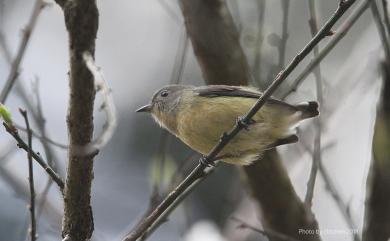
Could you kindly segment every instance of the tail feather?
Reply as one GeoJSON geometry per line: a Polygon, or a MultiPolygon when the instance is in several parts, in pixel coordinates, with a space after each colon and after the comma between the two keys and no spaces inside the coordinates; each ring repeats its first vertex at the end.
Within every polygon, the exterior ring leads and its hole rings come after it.
{"type": "Polygon", "coordinates": [[[318,102],[314,101],[308,101],[310,102],[306,102],[296,105],[295,107],[302,113],[301,115],[301,119],[305,119],[314,117],[319,115],[319,113],[318,106],[319,108],[318,102]]]}

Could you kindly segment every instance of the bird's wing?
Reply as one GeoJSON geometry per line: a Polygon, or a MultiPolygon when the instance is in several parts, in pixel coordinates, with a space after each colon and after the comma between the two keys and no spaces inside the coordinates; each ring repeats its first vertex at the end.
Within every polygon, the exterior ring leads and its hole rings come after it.
{"type": "MultiPolygon", "coordinates": [[[[220,85],[211,85],[205,86],[195,88],[194,91],[200,96],[213,98],[216,97],[220,97],[227,96],[234,97],[253,98],[257,99],[261,97],[262,92],[258,91],[253,88],[236,86],[220,85]]],[[[273,104],[281,106],[290,110],[294,112],[298,110],[296,107],[280,100],[271,97],[267,100],[267,104],[273,104]]]]}

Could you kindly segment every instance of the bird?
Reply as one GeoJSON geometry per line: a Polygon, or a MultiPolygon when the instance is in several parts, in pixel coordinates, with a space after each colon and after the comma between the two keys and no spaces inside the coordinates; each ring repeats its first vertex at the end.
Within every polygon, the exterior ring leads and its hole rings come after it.
{"type": "MultiPolygon", "coordinates": [[[[262,92],[253,87],[220,85],[197,86],[187,85],[169,85],[163,87],[154,93],[149,104],[141,107],[135,111],[150,113],[159,125],[174,135],[194,150],[206,156],[219,141],[222,135],[232,129],[240,118],[248,112],[258,99],[262,96],[262,92]]],[[[266,101],[262,108],[255,114],[249,122],[222,150],[218,155],[219,159],[227,163],[239,165],[249,165],[260,158],[265,151],[283,145],[297,142],[296,128],[302,120],[319,116],[319,105],[315,100],[293,105],[272,97],[266,101]]]]}

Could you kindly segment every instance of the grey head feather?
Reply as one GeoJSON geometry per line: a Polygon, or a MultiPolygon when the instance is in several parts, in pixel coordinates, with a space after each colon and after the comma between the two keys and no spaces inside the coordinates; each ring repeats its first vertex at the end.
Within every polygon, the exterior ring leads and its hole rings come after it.
{"type": "Polygon", "coordinates": [[[178,106],[179,102],[184,90],[193,88],[192,86],[182,85],[169,85],[164,87],[159,90],[153,95],[151,103],[158,111],[163,112],[168,112],[172,111],[178,106]]]}

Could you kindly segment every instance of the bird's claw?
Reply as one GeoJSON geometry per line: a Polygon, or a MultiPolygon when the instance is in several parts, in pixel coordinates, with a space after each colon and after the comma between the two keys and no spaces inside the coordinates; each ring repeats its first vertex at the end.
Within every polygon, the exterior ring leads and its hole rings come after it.
{"type": "Polygon", "coordinates": [[[206,157],[207,156],[202,156],[199,161],[201,165],[208,167],[215,167],[215,163],[211,160],[206,157]]]}
{"type": "Polygon", "coordinates": [[[250,125],[255,123],[256,122],[252,119],[251,119],[247,122],[246,123],[244,119],[246,119],[242,116],[239,116],[236,121],[236,124],[242,128],[248,131],[249,131],[249,127],[250,125]]]}

